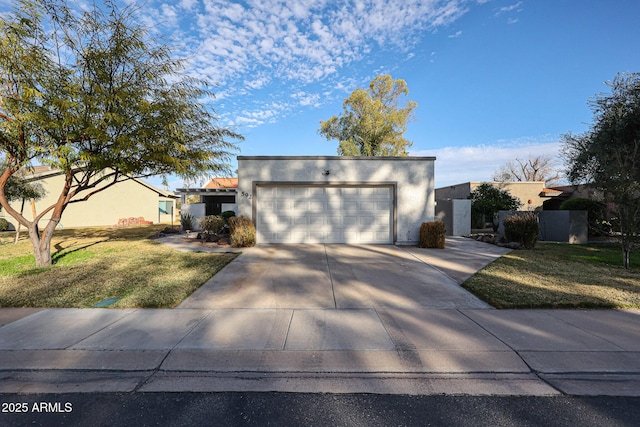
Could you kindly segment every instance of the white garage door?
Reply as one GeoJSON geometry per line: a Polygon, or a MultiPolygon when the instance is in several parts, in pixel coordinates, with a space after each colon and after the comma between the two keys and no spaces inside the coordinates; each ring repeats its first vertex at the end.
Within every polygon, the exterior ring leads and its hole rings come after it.
{"type": "Polygon", "coordinates": [[[393,239],[393,211],[392,188],[388,186],[351,186],[333,187],[311,186],[258,186],[257,191],[256,222],[258,243],[330,243],[391,244],[393,239]]]}

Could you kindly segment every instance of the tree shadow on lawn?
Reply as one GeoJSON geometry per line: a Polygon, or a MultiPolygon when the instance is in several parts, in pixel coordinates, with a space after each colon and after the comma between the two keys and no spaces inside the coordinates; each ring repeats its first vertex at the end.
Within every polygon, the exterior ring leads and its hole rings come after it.
{"type": "Polygon", "coordinates": [[[86,259],[91,258],[93,254],[88,253],[84,256],[77,257],[72,255],[78,254],[79,252],[96,245],[106,242],[111,241],[108,237],[107,239],[101,240],[95,242],[89,243],[84,244],[73,249],[67,250],[79,243],[78,242],[74,242],[67,246],[66,248],[61,245],[65,242],[59,242],[54,245],[55,250],[57,251],[52,254],[52,264],[58,264],[62,261],[71,258],[72,260],[79,259],[85,260],[86,259]]]}

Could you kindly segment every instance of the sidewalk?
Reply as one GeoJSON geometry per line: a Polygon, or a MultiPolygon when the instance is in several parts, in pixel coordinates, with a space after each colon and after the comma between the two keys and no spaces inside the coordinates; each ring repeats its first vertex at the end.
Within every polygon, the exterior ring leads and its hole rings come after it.
{"type": "MultiPolygon", "coordinates": [[[[366,308],[190,308],[164,309],[0,309],[0,389],[1,393],[207,391],[259,391],[418,394],[526,395],[595,395],[640,396],[640,310],[617,311],[549,310],[496,310],[488,308],[460,308],[438,309],[383,305],[366,308]]],[[[465,275],[470,266],[479,265],[478,257],[490,257],[493,248],[486,247],[476,256],[454,241],[449,252],[420,252],[425,261],[436,264],[439,271],[465,275]]],[[[258,252],[243,255],[246,264],[258,252]]]]}

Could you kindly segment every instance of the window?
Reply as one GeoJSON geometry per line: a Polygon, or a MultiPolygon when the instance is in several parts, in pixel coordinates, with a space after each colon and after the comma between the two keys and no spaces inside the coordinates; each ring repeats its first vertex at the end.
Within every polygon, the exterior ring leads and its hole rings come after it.
{"type": "Polygon", "coordinates": [[[169,215],[173,213],[173,202],[171,201],[159,201],[159,210],[160,214],[167,214],[169,215]]]}

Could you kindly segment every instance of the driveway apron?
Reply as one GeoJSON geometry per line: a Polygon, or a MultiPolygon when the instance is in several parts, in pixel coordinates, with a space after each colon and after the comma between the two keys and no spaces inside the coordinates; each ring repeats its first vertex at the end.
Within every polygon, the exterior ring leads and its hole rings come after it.
{"type": "MultiPolygon", "coordinates": [[[[241,308],[333,309],[398,308],[411,309],[422,308],[437,309],[490,308],[487,304],[460,287],[459,283],[444,271],[431,265],[428,260],[446,253],[430,254],[424,250],[391,246],[361,245],[264,245],[248,249],[181,304],[179,308],[216,308],[237,309],[241,308]]],[[[499,255],[485,259],[487,254],[480,254],[481,262],[487,263],[499,255]]],[[[464,256],[458,251],[451,254],[458,258],[464,256]]],[[[468,254],[464,260],[467,264],[473,254],[468,254]]]]}

